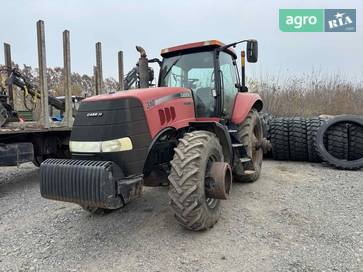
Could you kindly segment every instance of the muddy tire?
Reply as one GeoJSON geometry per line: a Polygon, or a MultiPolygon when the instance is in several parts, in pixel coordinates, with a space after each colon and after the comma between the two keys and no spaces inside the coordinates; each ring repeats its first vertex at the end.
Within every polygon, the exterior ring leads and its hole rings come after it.
{"type": "Polygon", "coordinates": [[[178,146],[174,149],[175,153],[171,165],[171,172],[168,178],[170,182],[169,193],[171,207],[178,222],[187,229],[198,231],[210,228],[219,220],[221,209],[220,204],[220,200],[207,198],[205,192],[206,181],[208,178],[208,173],[211,163],[215,161],[224,162],[222,148],[216,135],[207,131],[195,131],[190,133],[186,133],[179,141],[178,146]]]}
{"type": "Polygon", "coordinates": [[[289,123],[287,118],[283,118],[279,117],[281,118],[273,118],[270,123],[270,135],[271,139],[270,139],[272,146],[272,153],[273,159],[278,160],[289,160],[289,123]]]}
{"type": "Polygon", "coordinates": [[[290,160],[297,161],[307,161],[308,159],[308,153],[307,134],[306,119],[304,118],[299,117],[289,118],[289,144],[290,160]]]}
{"type": "Polygon", "coordinates": [[[252,160],[252,163],[248,165],[244,168],[242,164],[238,161],[236,162],[233,170],[234,180],[238,182],[252,182],[256,181],[259,177],[261,172],[263,156],[263,151],[261,147],[257,147],[257,143],[261,141],[263,137],[263,133],[262,122],[259,113],[254,109],[250,111],[243,123],[238,126],[237,130],[239,141],[245,146],[248,157],[252,160]],[[245,170],[251,170],[255,172],[249,174],[245,174],[245,170]]]}

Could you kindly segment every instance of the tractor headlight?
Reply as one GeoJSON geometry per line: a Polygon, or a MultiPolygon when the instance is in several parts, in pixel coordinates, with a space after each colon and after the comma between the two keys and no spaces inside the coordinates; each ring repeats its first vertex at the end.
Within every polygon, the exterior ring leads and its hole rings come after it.
{"type": "Polygon", "coordinates": [[[131,150],[133,149],[133,146],[130,138],[129,137],[126,137],[122,138],[113,140],[103,141],[101,145],[101,152],[115,152],[131,150]]]}
{"type": "Polygon", "coordinates": [[[91,153],[96,153],[100,152],[101,146],[101,142],[95,142],[77,141],[70,141],[69,143],[70,151],[73,152],[79,152],[84,153],[82,152],[91,153]]]}
{"type": "Polygon", "coordinates": [[[70,141],[70,151],[72,152],[87,153],[101,153],[126,151],[131,150],[133,149],[132,140],[128,137],[123,137],[125,138],[113,139],[115,140],[101,141],[96,142],[78,141],[70,141]]]}

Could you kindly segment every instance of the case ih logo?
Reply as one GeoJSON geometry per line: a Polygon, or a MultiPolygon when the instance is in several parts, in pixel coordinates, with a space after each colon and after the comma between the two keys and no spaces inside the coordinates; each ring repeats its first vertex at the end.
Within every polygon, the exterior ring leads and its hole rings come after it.
{"type": "Polygon", "coordinates": [[[100,117],[104,114],[101,112],[89,112],[91,113],[87,113],[86,116],[87,117],[100,117]]]}

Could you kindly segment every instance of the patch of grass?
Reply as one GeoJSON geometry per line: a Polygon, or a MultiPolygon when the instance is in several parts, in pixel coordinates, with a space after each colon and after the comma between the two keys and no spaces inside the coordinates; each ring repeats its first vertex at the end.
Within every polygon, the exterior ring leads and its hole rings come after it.
{"type": "Polygon", "coordinates": [[[346,114],[354,114],[363,115],[363,80],[354,81],[345,79],[340,74],[324,74],[318,71],[314,71],[310,73],[297,76],[293,76],[282,78],[277,76],[273,77],[267,76],[257,80],[249,80],[249,85],[250,91],[259,93],[264,101],[264,111],[277,116],[302,116],[306,117],[317,116],[323,114],[331,115],[346,114]]]}

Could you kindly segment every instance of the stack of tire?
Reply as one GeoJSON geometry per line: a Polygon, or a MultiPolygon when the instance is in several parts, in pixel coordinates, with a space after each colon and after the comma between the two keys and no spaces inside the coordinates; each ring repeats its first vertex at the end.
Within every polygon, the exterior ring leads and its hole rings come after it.
{"type": "Polygon", "coordinates": [[[315,117],[311,118],[293,117],[272,117],[265,114],[261,116],[264,123],[265,133],[265,137],[272,143],[272,150],[271,155],[273,159],[278,160],[306,161],[315,162],[325,162],[339,169],[346,169],[353,170],[363,168],[363,118],[358,116],[344,115],[333,117],[315,117]]]}

